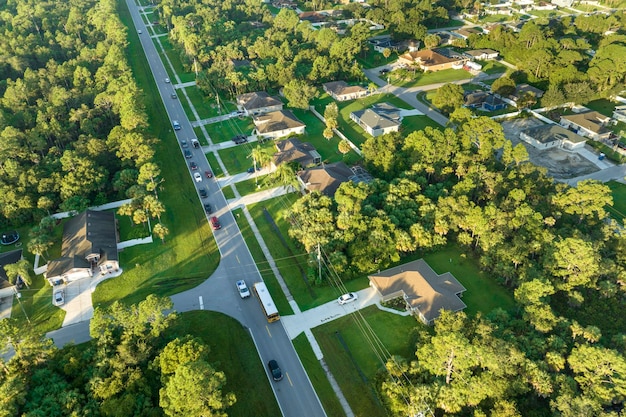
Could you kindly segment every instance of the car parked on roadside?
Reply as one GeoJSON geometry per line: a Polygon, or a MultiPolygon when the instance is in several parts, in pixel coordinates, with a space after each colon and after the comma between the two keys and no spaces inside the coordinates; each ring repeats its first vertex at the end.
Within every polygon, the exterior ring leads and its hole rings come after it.
{"type": "Polygon", "coordinates": [[[268,363],[268,367],[274,381],[279,381],[283,379],[283,375],[281,370],[276,360],[270,360],[268,363]]]}
{"type": "Polygon", "coordinates": [[[165,83],[170,83],[170,79],[168,78],[166,78],[164,79],[165,83]]]}
{"type": "Polygon", "coordinates": [[[201,188],[200,190],[199,188],[199,194],[202,199],[204,199],[208,197],[208,193],[206,189],[205,188],[201,188]]]}
{"type": "Polygon", "coordinates": [[[193,147],[196,148],[200,148],[200,144],[198,140],[194,138],[192,138],[191,141],[193,147]]]}
{"type": "Polygon", "coordinates": [[[172,99],[177,99],[177,95],[174,93],[172,93],[171,96],[172,99]]]}
{"type": "Polygon", "coordinates": [[[189,165],[191,170],[196,170],[198,169],[198,165],[194,162],[192,160],[189,165]]]}
{"type": "Polygon", "coordinates": [[[221,229],[221,225],[217,217],[216,216],[212,216],[214,217],[211,217],[210,222],[213,229],[213,230],[217,230],[221,229]]]}
{"type": "Polygon", "coordinates": [[[173,127],[175,131],[181,130],[181,126],[178,121],[174,120],[172,123],[173,127]]]}
{"type": "Polygon", "coordinates": [[[211,214],[212,213],[212,209],[211,205],[207,203],[208,204],[204,204],[204,209],[207,214],[211,214]]]}
{"type": "Polygon", "coordinates": [[[250,292],[244,280],[239,280],[236,282],[236,286],[238,290],[239,294],[242,299],[250,297],[250,292]]]}
{"type": "Polygon", "coordinates": [[[180,141],[182,148],[188,148],[189,146],[187,140],[182,140],[180,141]]]}
{"type": "Polygon", "coordinates": [[[213,173],[209,170],[205,171],[205,174],[206,178],[211,178],[213,177],[213,173]]]}
{"type": "Polygon", "coordinates": [[[184,152],[184,154],[185,158],[189,159],[193,156],[191,151],[189,149],[185,149],[184,152]]]}
{"type": "Polygon", "coordinates": [[[358,295],[355,293],[350,292],[345,294],[338,298],[338,302],[340,305],[344,305],[355,301],[358,299],[358,295]]]}
{"type": "Polygon", "coordinates": [[[64,304],[64,290],[62,289],[55,291],[54,296],[54,303],[56,306],[60,306],[64,304]]]}
{"type": "Polygon", "coordinates": [[[202,175],[201,177],[200,173],[197,172],[193,174],[193,175],[195,182],[202,182],[202,175]]]}

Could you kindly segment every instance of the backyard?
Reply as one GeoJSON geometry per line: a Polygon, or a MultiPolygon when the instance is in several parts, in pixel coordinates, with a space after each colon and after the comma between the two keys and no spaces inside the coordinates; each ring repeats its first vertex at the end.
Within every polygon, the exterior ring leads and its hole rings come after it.
{"type": "Polygon", "coordinates": [[[626,185],[620,182],[614,181],[609,181],[606,185],[611,189],[613,200],[613,206],[606,206],[607,210],[611,216],[623,226],[624,224],[624,220],[626,217],[626,185]]]}
{"type": "Polygon", "coordinates": [[[413,73],[409,70],[398,70],[390,72],[390,80],[393,85],[408,88],[441,83],[447,83],[466,79],[470,79],[474,77],[471,73],[463,69],[448,69],[439,71],[417,72],[413,73]]]}

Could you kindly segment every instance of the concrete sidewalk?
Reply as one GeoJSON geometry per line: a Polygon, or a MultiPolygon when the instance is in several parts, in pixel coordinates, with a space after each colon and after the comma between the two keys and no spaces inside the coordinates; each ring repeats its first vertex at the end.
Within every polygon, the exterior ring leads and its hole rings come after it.
{"type": "MultiPolygon", "coordinates": [[[[207,146],[203,146],[202,149],[205,153],[209,152],[213,152],[238,146],[245,145],[243,144],[236,144],[230,140],[225,142],[221,142],[217,143],[207,146]]],[[[258,141],[257,137],[254,135],[247,137],[247,143],[253,143],[258,141]]],[[[204,125],[201,126],[204,127],[204,125]]]]}
{"type": "Polygon", "coordinates": [[[238,207],[257,203],[266,200],[290,193],[296,191],[291,187],[281,186],[278,187],[243,196],[238,198],[231,199],[227,201],[229,206],[231,210],[238,207]]]}

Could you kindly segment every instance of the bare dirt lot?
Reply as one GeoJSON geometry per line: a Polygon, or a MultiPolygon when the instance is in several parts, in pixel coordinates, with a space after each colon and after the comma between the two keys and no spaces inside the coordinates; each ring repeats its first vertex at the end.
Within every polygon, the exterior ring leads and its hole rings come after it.
{"type": "Polygon", "coordinates": [[[541,125],[544,123],[534,118],[528,118],[526,119],[517,119],[502,122],[505,137],[511,141],[514,146],[521,142],[526,148],[530,157],[530,161],[536,165],[547,168],[549,175],[557,179],[567,179],[589,174],[600,170],[597,166],[576,152],[566,151],[560,148],[553,148],[545,150],[540,150],[529,144],[523,141],[519,137],[520,131],[541,125]]]}

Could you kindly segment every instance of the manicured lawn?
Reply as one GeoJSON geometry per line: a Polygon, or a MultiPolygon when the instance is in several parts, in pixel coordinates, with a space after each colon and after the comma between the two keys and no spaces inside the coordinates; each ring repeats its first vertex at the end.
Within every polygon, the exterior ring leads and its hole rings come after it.
{"type": "Polygon", "coordinates": [[[253,167],[253,161],[250,157],[252,150],[259,146],[264,149],[273,154],[275,151],[275,147],[273,141],[267,141],[261,144],[257,142],[246,143],[224,149],[218,151],[221,159],[224,164],[226,169],[230,175],[245,172],[248,168],[253,167]]]}
{"type": "Polygon", "coordinates": [[[386,59],[383,54],[375,51],[373,45],[368,43],[366,47],[366,52],[362,53],[357,56],[357,61],[361,64],[364,69],[374,68],[394,62],[398,58],[398,54],[392,51],[391,55],[386,59]]]}
{"type": "Polygon", "coordinates": [[[506,15],[501,15],[495,14],[497,15],[488,15],[480,19],[481,24],[482,23],[496,23],[501,22],[514,21],[515,17],[514,16],[506,15]]]}
{"type": "Polygon", "coordinates": [[[406,134],[416,131],[425,129],[427,127],[439,128],[442,127],[427,116],[409,116],[403,118],[401,127],[401,131],[406,134]]]}
{"type": "Polygon", "coordinates": [[[305,335],[303,333],[291,341],[293,344],[312,384],[328,416],[341,416],[345,415],[337,397],[328,380],[322,367],[316,357],[305,335]]]}
{"type": "Polygon", "coordinates": [[[464,26],[465,22],[457,20],[451,20],[435,25],[427,26],[428,29],[436,29],[442,27],[457,27],[464,26]]]}
{"type": "Polygon", "coordinates": [[[409,81],[394,79],[394,72],[391,72],[391,80],[392,84],[401,86],[406,88],[427,85],[440,83],[444,83],[466,79],[472,79],[473,75],[462,69],[449,69],[445,70],[433,72],[418,73],[413,80],[409,81]]]}
{"type": "Polygon", "coordinates": [[[585,104],[585,106],[606,116],[611,117],[615,108],[617,104],[609,100],[605,99],[598,99],[592,101],[585,104]]]}
{"type": "Polygon", "coordinates": [[[624,218],[626,218],[626,185],[622,183],[615,181],[610,181],[605,184],[611,189],[613,198],[613,206],[608,206],[606,207],[611,216],[612,217],[617,220],[620,224],[624,225],[624,218]]]}
{"type": "Polygon", "coordinates": [[[178,55],[178,50],[174,48],[167,37],[162,37],[154,39],[155,45],[166,69],[173,83],[176,79],[167,60],[164,56],[159,44],[162,45],[164,51],[172,65],[181,82],[195,81],[195,73],[186,71],[178,55]]]}
{"type": "MultiPolygon", "coordinates": [[[[160,167],[164,181],[158,191],[160,200],[164,203],[167,211],[162,217],[162,223],[171,231],[163,245],[156,237],[154,243],[127,248],[120,253],[120,263],[124,271],[122,276],[106,281],[99,285],[93,295],[94,306],[110,304],[118,299],[131,304],[143,300],[148,294],[169,295],[191,288],[210,276],[219,263],[219,254],[209,226],[188,173],[184,160],[181,156],[166,113],[159,98],[156,86],[152,81],[150,70],[138,41],[136,32],[129,30],[128,58],[139,87],[145,92],[145,105],[149,120],[150,134],[161,139],[156,150],[156,162],[160,167]]],[[[128,25],[130,17],[124,3],[121,3],[121,19],[128,25]]],[[[126,216],[118,216],[120,223],[129,222],[126,216]]]]}
{"type": "Polygon", "coordinates": [[[280,285],[267,261],[259,244],[245,216],[242,209],[237,209],[232,211],[239,228],[261,275],[268,288],[277,307],[281,315],[290,315],[294,314],[292,309],[280,286],[280,285]]]}
{"type": "Polygon", "coordinates": [[[181,337],[190,334],[203,340],[210,348],[210,360],[216,370],[224,372],[226,377],[226,383],[222,388],[223,393],[233,392],[236,397],[236,403],[226,410],[229,417],[248,417],[253,409],[255,416],[277,416],[281,414],[265,372],[263,363],[260,359],[250,334],[239,322],[221,313],[205,311],[194,311],[181,314],[169,331],[174,336],[181,337]]]}
{"type": "Polygon", "coordinates": [[[242,196],[254,193],[260,191],[276,187],[276,184],[271,183],[270,178],[266,175],[259,175],[257,178],[253,177],[247,180],[239,182],[235,185],[240,195],[242,196]]]}
{"type": "Polygon", "coordinates": [[[488,74],[492,74],[505,73],[509,68],[497,61],[493,60],[479,60],[478,63],[482,65],[482,71],[488,74]]]}
{"type": "MultiPolygon", "coordinates": [[[[22,295],[19,300],[14,296],[11,318],[17,321],[17,326],[25,326],[29,322],[41,334],[60,328],[63,322],[65,315],[65,311],[52,305],[53,288],[42,275],[32,276],[32,283],[29,288],[24,288],[18,291],[22,295]]],[[[45,261],[41,260],[40,265],[45,261]]],[[[23,253],[26,256],[25,250],[23,253]]]]}
{"type": "MultiPolygon", "coordinates": [[[[378,371],[382,370],[384,366],[372,349],[370,343],[361,331],[361,326],[356,325],[356,315],[352,314],[311,330],[323,351],[325,360],[356,416],[370,417],[381,416],[387,416],[386,410],[379,402],[375,393],[375,379],[378,371]],[[343,340],[346,347],[340,341],[343,340]]],[[[417,327],[424,326],[411,316],[405,317],[378,310],[375,305],[359,311],[374,332],[382,342],[390,354],[402,356],[410,360],[415,358],[415,347],[411,342],[410,334],[417,327]]]]}
{"type": "Polygon", "coordinates": [[[214,123],[205,125],[205,128],[213,143],[229,142],[234,135],[243,134],[247,136],[251,135],[255,127],[251,118],[245,117],[236,117],[214,123]]]}
{"type": "Polygon", "coordinates": [[[235,198],[235,196],[234,191],[233,191],[231,186],[226,186],[221,189],[224,195],[225,199],[227,199],[227,200],[235,198]]]}
{"type": "Polygon", "coordinates": [[[231,103],[227,103],[231,106],[222,105],[220,108],[214,98],[210,98],[203,94],[201,90],[195,86],[185,88],[187,95],[195,108],[201,120],[215,117],[222,114],[226,114],[233,110],[228,107],[235,107],[231,103]]]}
{"type": "Polygon", "coordinates": [[[224,176],[224,174],[217,160],[217,158],[213,152],[210,152],[206,154],[205,155],[209,163],[215,177],[220,177],[224,176]]]}

